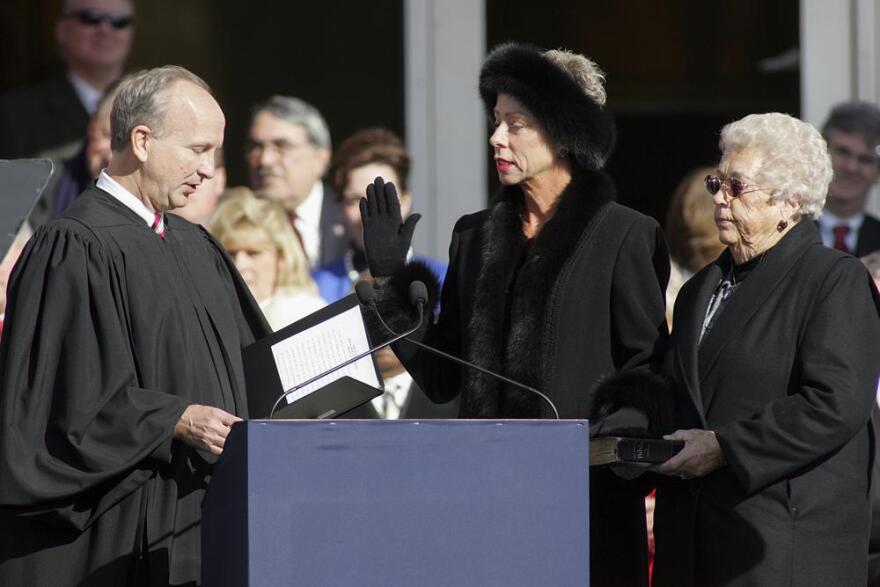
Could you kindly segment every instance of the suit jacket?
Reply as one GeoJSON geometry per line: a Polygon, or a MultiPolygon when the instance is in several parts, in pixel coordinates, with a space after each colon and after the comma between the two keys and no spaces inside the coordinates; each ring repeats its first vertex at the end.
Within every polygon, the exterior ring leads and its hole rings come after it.
{"type": "MultiPolygon", "coordinates": [[[[665,350],[666,334],[663,293],[669,273],[669,257],[657,222],[612,201],[615,187],[602,173],[578,172],[560,196],[555,213],[531,244],[525,242],[519,213],[523,197],[519,187],[504,188],[499,202],[491,209],[461,218],[454,228],[438,323],[425,332],[426,343],[539,389],[553,400],[562,418],[588,418],[595,388],[600,380],[621,371],[647,365],[665,350]]],[[[591,527],[591,585],[647,585],[647,555],[643,491],[600,469],[590,471],[591,527]]],[[[402,344],[395,349],[416,381],[434,401],[445,401],[460,393],[462,418],[525,418],[552,417],[552,412],[534,395],[503,385],[479,372],[460,369],[443,359],[402,344]]]]}
{"type": "Polygon", "coordinates": [[[872,216],[866,214],[863,222],[858,232],[856,244],[855,256],[862,257],[880,249],[880,220],[872,216]]]}
{"type": "Polygon", "coordinates": [[[320,221],[320,246],[318,267],[326,265],[344,256],[350,245],[345,227],[344,216],[337,200],[337,195],[330,185],[325,183],[323,200],[320,221]]]}
{"type": "Polygon", "coordinates": [[[769,250],[734,293],[701,344],[697,342],[711,296],[731,262],[729,251],[697,274],[682,288],[676,303],[672,341],[665,365],[676,389],[677,428],[715,430],[727,464],[699,480],[668,480],[658,488],[654,528],[656,547],[654,578],[655,586],[778,585],[817,586],[866,584],[869,514],[868,494],[872,444],[868,421],[874,401],[880,362],[880,299],[865,268],[853,257],[823,246],[813,222],[801,222],[769,250]]]}
{"type": "Polygon", "coordinates": [[[89,115],[64,72],[59,72],[35,86],[12,91],[0,96],[0,158],[14,158],[33,157],[44,151],[66,144],[81,141],[85,138],[89,115]]]}

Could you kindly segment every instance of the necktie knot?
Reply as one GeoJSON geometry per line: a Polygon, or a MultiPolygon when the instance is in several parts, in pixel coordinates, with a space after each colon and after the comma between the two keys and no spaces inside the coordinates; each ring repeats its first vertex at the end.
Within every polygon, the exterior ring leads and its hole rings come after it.
{"type": "Polygon", "coordinates": [[[846,242],[846,238],[849,234],[851,230],[850,225],[841,223],[833,227],[832,231],[834,236],[834,241],[833,248],[847,253],[851,252],[849,247],[846,242]]]}

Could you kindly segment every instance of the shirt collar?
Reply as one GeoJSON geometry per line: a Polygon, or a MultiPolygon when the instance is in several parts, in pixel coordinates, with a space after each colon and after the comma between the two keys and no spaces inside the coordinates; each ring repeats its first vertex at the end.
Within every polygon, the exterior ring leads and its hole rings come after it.
{"type": "MultiPolygon", "coordinates": [[[[96,182],[96,186],[109,194],[135,213],[144,220],[148,227],[151,227],[155,219],[155,212],[149,210],[144,203],[106,173],[106,170],[102,170],[96,182]]],[[[160,224],[156,227],[155,232],[160,233],[164,230],[164,215],[161,215],[160,224]]]]}
{"type": "Polygon", "coordinates": [[[98,102],[103,94],[101,90],[95,88],[87,82],[69,71],[68,78],[72,85],[79,99],[89,114],[92,115],[96,111],[98,102]]]}
{"type": "Polygon", "coordinates": [[[824,210],[819,220],[820,226],[824,229],[831,230],[836,226],[843,224],[848,225],[853,233],[857,232],[860,228],[864,220],[864,213],[859,213],[848,218],[843,219],[836,216],[828,210],[824,210]]]}
{"type": "Polygon", "coordinates": [[[320,218],[323,201],[324,191],[322,182],[318,181],[313,187],[304,201],[297,207],[296,211],[297,217],[303,221],[308,226],[318,227],[320,223],[320,218]]]}

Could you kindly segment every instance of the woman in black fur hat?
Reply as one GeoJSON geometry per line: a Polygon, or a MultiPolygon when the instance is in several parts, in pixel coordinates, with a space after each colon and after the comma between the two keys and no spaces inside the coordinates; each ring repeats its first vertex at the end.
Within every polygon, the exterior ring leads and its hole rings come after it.
{"type": "MultiPolygon", "coordinates": [[[[604,110],[603,73],[587,58],[564,51],[545,51],[511,43],[492,50],[480,72],[480,93],[495,128],[489,140],[502,188],[492,208],[461,218],[454,227],[439,319],[420,332],[427,343],[543,391],[556,404],[561,418],[588,418],[598,383],[609,376],[649,365],[663,354],[667,334],[664,316],[664,292],[669,272],[668,253],[656,221],[614,202],[614,183],[601,171],[613,147],[615,131],[611,117],[604,110]]],[[[591,585],[647,585],[647,561],[643,491],[604,470],[591,470],[591,585]]],[[[537,418],[554,416],[545,401],[475,371],[460,370],[448,362],[405,344],[395,349],[412,376],[435,402],[445,402],[460,393],[460,418],[537,418]]],[[[361,204],[367,256],[373,276],[389,278],[378,289],[382,316],[395,316],[401,329],[413,318],[405,312],[407,286],[414,280],[436,283],[429,269],[404,260],[417,216],[401,224],[394,187],[377,180],[361,204]]],[[[664,426],[657,417],[656,396],[651,387],[627,383],[625,376],[619,385],[603,388],[604,406],[634,405],[648,416],[648,428],[657,433],[664,426]]]]}

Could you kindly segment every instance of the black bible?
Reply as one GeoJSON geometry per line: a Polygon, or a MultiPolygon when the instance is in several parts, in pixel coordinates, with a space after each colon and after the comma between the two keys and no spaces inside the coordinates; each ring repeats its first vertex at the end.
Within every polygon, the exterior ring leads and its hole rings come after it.
{"type": "Polygon", "coordinates": [[[652,438],[644,438],[608,436],[592,438],[590,442],[590,465],[594,466],[618,463],[629,464],[656,464],[664,462],[679,452],[684,446],[684,441],[678,440],[668,440],[652,438]]]}

